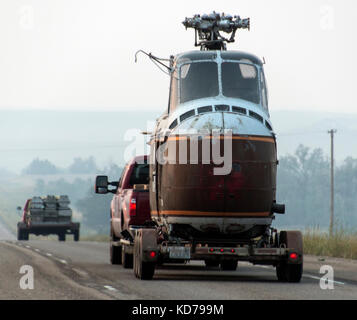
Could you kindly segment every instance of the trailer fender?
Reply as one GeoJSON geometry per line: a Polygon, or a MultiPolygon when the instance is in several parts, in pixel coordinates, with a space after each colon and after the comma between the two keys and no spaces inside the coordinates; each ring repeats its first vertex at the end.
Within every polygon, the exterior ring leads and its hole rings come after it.
{"type": "Polygon", "coordinates": [[[157,236],[156,229],[140,229],[137,231],[137,235],[139,239],[140,243],[141,255],[143,263],[144,262],[156,262],[158,258],[158,254],[159,252],[157,242],[157,236]]]}
{"type": "Polygon", "coordinates": [[[280,234],[279,238],[280,246],[283,246],[289,249],[288,254],[288,258],[287,262],[290,263],[297,264],[301,264],[303,261],[303,237],[301,232],[299,231],[281,231],[280,234]],[[297,257],[294,259],[290,259],[290,254],[294,254],[292,253],[296,253],[297,257]]]}

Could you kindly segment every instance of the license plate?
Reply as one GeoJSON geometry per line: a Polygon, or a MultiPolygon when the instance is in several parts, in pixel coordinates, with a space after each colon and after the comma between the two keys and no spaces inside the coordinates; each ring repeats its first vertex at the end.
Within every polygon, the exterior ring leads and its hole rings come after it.
{"type": "Polygon", "coordinates": [[[189,260],[190,258],[190,247],[169,247],[169,258],[174,259],[182,259],[189,260]]]}

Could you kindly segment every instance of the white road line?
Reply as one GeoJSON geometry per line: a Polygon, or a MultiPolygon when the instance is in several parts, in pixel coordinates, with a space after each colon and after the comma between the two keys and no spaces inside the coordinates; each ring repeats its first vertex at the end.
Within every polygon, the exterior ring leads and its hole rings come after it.
{"type": "Polygon", "coordinates": [[[63,264],[67,264],[67,261],[62,259],[56,259],[63,264]]]}
{"type": "Polygon", "coordinates": [[[46,253],[47,256],[51,257],[53,255],[50,253],[46,253]]]}
{"type": "Polygon", "coordinates": [[[24,247],[28,248],[32,248],[30,246],[27,245],[24,247]]]}
{"type": "MultiPolygon", "coordinates": [[[[302,276],[309,278],[317,280],[321,280],[321,277],[314,276],[312,275],[305,274],[302,276]]],[[[325,279],[330,283],[334,283],[338,284],[345,285],[346,283],[338,281],[333,280],[329,280],[325,279]]]]}
{"type": "Polygon", "coordinates": [[[36,248],[35,250],[36,252],[40,252],[40,250],[36,248]]]}
{"type": "MultiPolygon", "coordinates": [[[[316,280],[321,280],[322,275],[321,277],[320,277],[307,274],[303,274],[303,277],[310,278],[316,280]]],[[[346,283],[338,281],[332,280],[326,280],[330,283],[333,283],[343,285],[347,284],[346,283]]],[[[267,266],[261,265],[256,265],[256,267],[268,269],[274,269],[274,267],[267,266]]]]}
{"type": "Polygon", "coordinates": [[[119,291],[117,289],[111,286],[107,285],[103,287],[110,291],[119,291]]]}
{"type": "Polygon", "coordinates": [[[87,277],[88,275],[88,273],[82,270],[74,268],[71,269],[79,275],[83,277],[87,277]]]}

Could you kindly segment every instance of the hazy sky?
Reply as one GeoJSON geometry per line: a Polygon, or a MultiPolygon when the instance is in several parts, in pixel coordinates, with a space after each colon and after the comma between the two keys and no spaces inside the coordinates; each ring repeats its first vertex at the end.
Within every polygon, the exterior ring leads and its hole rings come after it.
{"type": "Polygon", "coordinates": [[[162,73],[147,59],[141,54],[138,63],[134,64],[134,54],[139,48],[163,57],[193,49],[194,30],[185,30],[181,22],[188,16],[198,13],[208,13],[214,10],[251,18],[251,31],[243,30],[238,33],[236,43],[229,45],[230,49],[241,49],[265,58],[271,110],[295,109],[357,112],[355,92],[357,65],[356,27],[357,23],[357,2],[352,0],[309,0],[289,1],[285,0],[179,1],[58,0],[0,0],[0,109],[49,109],[103,110],[148,109],[164,110],[167,103],[168,77],[162,73]]]}

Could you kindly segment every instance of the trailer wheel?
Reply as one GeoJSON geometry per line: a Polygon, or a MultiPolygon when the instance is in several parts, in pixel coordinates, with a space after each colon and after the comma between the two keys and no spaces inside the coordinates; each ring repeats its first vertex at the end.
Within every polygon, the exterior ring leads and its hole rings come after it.
{"type": "Polygon", "coordinates": [[[65,233],[62,233],[58,234],[58,240],[61,241],[65,241],[66,240],[66,236],[65,233]]]}
{"type": "Polygon", "coordinates": [[[79,230],[75,230],[74,233],[74,241],[77,241],[75,242],[79,241],[79,230]]]}
{"type": "Polygon", "coordinates": [[[235,271],[237,269],[238,261],[236,260],[225,260],[221,262],[221,270],[228,271],[235,271]]]}
{"type": "Polygon", "coordinates": [[[279,236],[280,242],[280,246],[282,245],[295,250],[301,257],[301,262],[297,263],[289,263],[285,261],[279,263],[276,267],[276,273],[279,281],[286,282],[300,282],[303,272],[303,242],[302,235],[300,231],[281,231],[279,236]]]}
{"type": "Polygon", "coordinates": [[[215,260],[205,260],[205,263],[206,267],[218,267],[220,264],[220,262],[215,260]]]}
{"type": "Polygon", "coordinates": [[[151,243],[153,239],[150,235],[150,231],[144,229],[140,229],[137,233],[134,240],[134,265],[133,267],[135,276],[142,280],[151,280],[154,274],[156,262],[144,261],[144,252],[143,247],[151,244],[156,246],[156,244],[151,243]]]}
{"type": "Polygon", "coordinates": [[[286,273],[287,275],[286,268],[286,263],[281,263],[276,266],[276,273],[277,277],[280,282],[286,282],[287,280],[287,278],[286,273]]]}
{"type": "Polygon", "coordinates": [[[121,254],[122,264],[124,268],[128,269],[133,268],[133,254],[127,253],[125,247],[126,246],[122,246],[121,254]]]}

